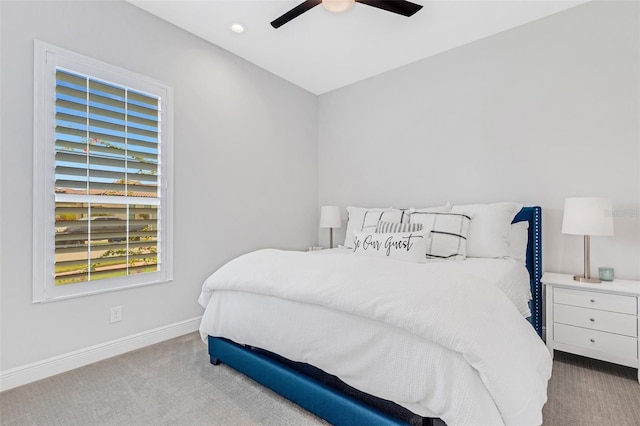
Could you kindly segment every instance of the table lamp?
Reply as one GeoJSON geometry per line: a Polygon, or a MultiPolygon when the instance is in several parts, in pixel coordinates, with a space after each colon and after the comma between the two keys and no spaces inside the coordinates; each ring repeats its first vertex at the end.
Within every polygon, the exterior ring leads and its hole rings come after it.
{"type": "Polygon", "coordinates": [[[322,206],[320,214],[320,228],[330,228],[330,248],[333,248],[333,228],[341,228],[341,214],[339,206],[322,206]]]}
{"type": "Polygon", "coordinates": [[[606,198],[588,197],[578,197],[574,198],[566,198],[565,200],[562,230],[563,234],[584,235],[584,275],[575,275],[573,279],[580,282],[597,283],[602,281],[598,278],[592,278],[590,274],[590,236],[609,236],[613,235],[612,201],[606,198]]]}

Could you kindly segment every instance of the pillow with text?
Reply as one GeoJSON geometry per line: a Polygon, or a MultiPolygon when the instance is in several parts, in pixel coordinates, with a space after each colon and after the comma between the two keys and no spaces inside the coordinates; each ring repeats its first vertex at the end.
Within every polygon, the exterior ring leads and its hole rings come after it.
{"type": "Polygon", "coordinates": [[[377,233],[355,232],[354,237],[353,252],[358,255],[379,257],[419,263],[424,263],[426,260],[425,256],[428,239],[426,231],[418,231],[416,232],[392,233],[377,233]]]}
{"type": "Polygon", "coordinates": [[[383,221],[393,223],[400,223],[404,214],[402,210],[390,208],[364,208],[349,206],[347,209],[348,216],[344,246],[346,248],[353,248],[353,243],[354,233],[363,231],[373,233],[377,229],[378,222],[383,221]]]}

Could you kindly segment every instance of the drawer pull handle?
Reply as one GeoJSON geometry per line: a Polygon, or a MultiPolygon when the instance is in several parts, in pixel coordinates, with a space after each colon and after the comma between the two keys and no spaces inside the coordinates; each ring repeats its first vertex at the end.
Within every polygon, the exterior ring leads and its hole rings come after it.
{"type": "Polygon", "coordinates": [[[595,322],[595,319],[594,318],[590,318],[590,319],[591,322],[595,322]]]}
{"type": "Polygon", "coordinates": [[[595,343],[595,339],[591,338],[590,341],[591,343],[595,343]]]}

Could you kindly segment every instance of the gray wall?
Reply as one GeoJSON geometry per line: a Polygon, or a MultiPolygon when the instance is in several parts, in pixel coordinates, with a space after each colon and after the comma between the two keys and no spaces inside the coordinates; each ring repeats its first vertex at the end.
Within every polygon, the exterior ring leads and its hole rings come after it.
{"type": "Polygon", "coordinates": [[[249,250],[266,247],[305,249],[317,241],[317,97],[227,52],[189,34],[125,2],[0,2],[1,24],[2,97],[1,102],[1,276],[1,371],[199,316],[203,312],[196,301],[204,279],[226,260],[249,250]],[[33,42],[34,38],[167,82],[174,87],[175,280],[170,283],[45,304],[31,304],[32,283],[33,89],[33,42]],[[122,305],[123,322],[109,324],[109,307],[122,305]]]}
{"type": "MultiPolygon", "coordinates": [[[[321,96],[319,106],[319,204],[375,206],[420,207],[447,202],[464,203],[512,200],[543,207],[544,270],[578,273],[582,270],[582,237],[561,235],[562,210],[565,196],[605,196],[613,199],[615,236],[592,238],[592,266],[613,265],[619,278],[640,279],[640,254],[639,7],[637,2],[592,2],[444,53],[321,96]]],[[[327,233],[320,232],[321,242],[327,233]]]]}

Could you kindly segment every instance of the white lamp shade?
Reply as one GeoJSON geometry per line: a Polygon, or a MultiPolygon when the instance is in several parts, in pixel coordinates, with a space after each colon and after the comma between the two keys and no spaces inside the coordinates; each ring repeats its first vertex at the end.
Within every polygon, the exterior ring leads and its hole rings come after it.
{"type": "Polygon", "coordinates": [[[587,197],[565,198],[562,233],[567,234],[597,236],[609,236],[613,235],[613,227],[612,200],[605,198],[587,197]]]}
{"type": "Polygon", "coordinates": [[[320,214],[320,228],[341,228],[341,212],[339,206],[322,206],[320,214]]]}

